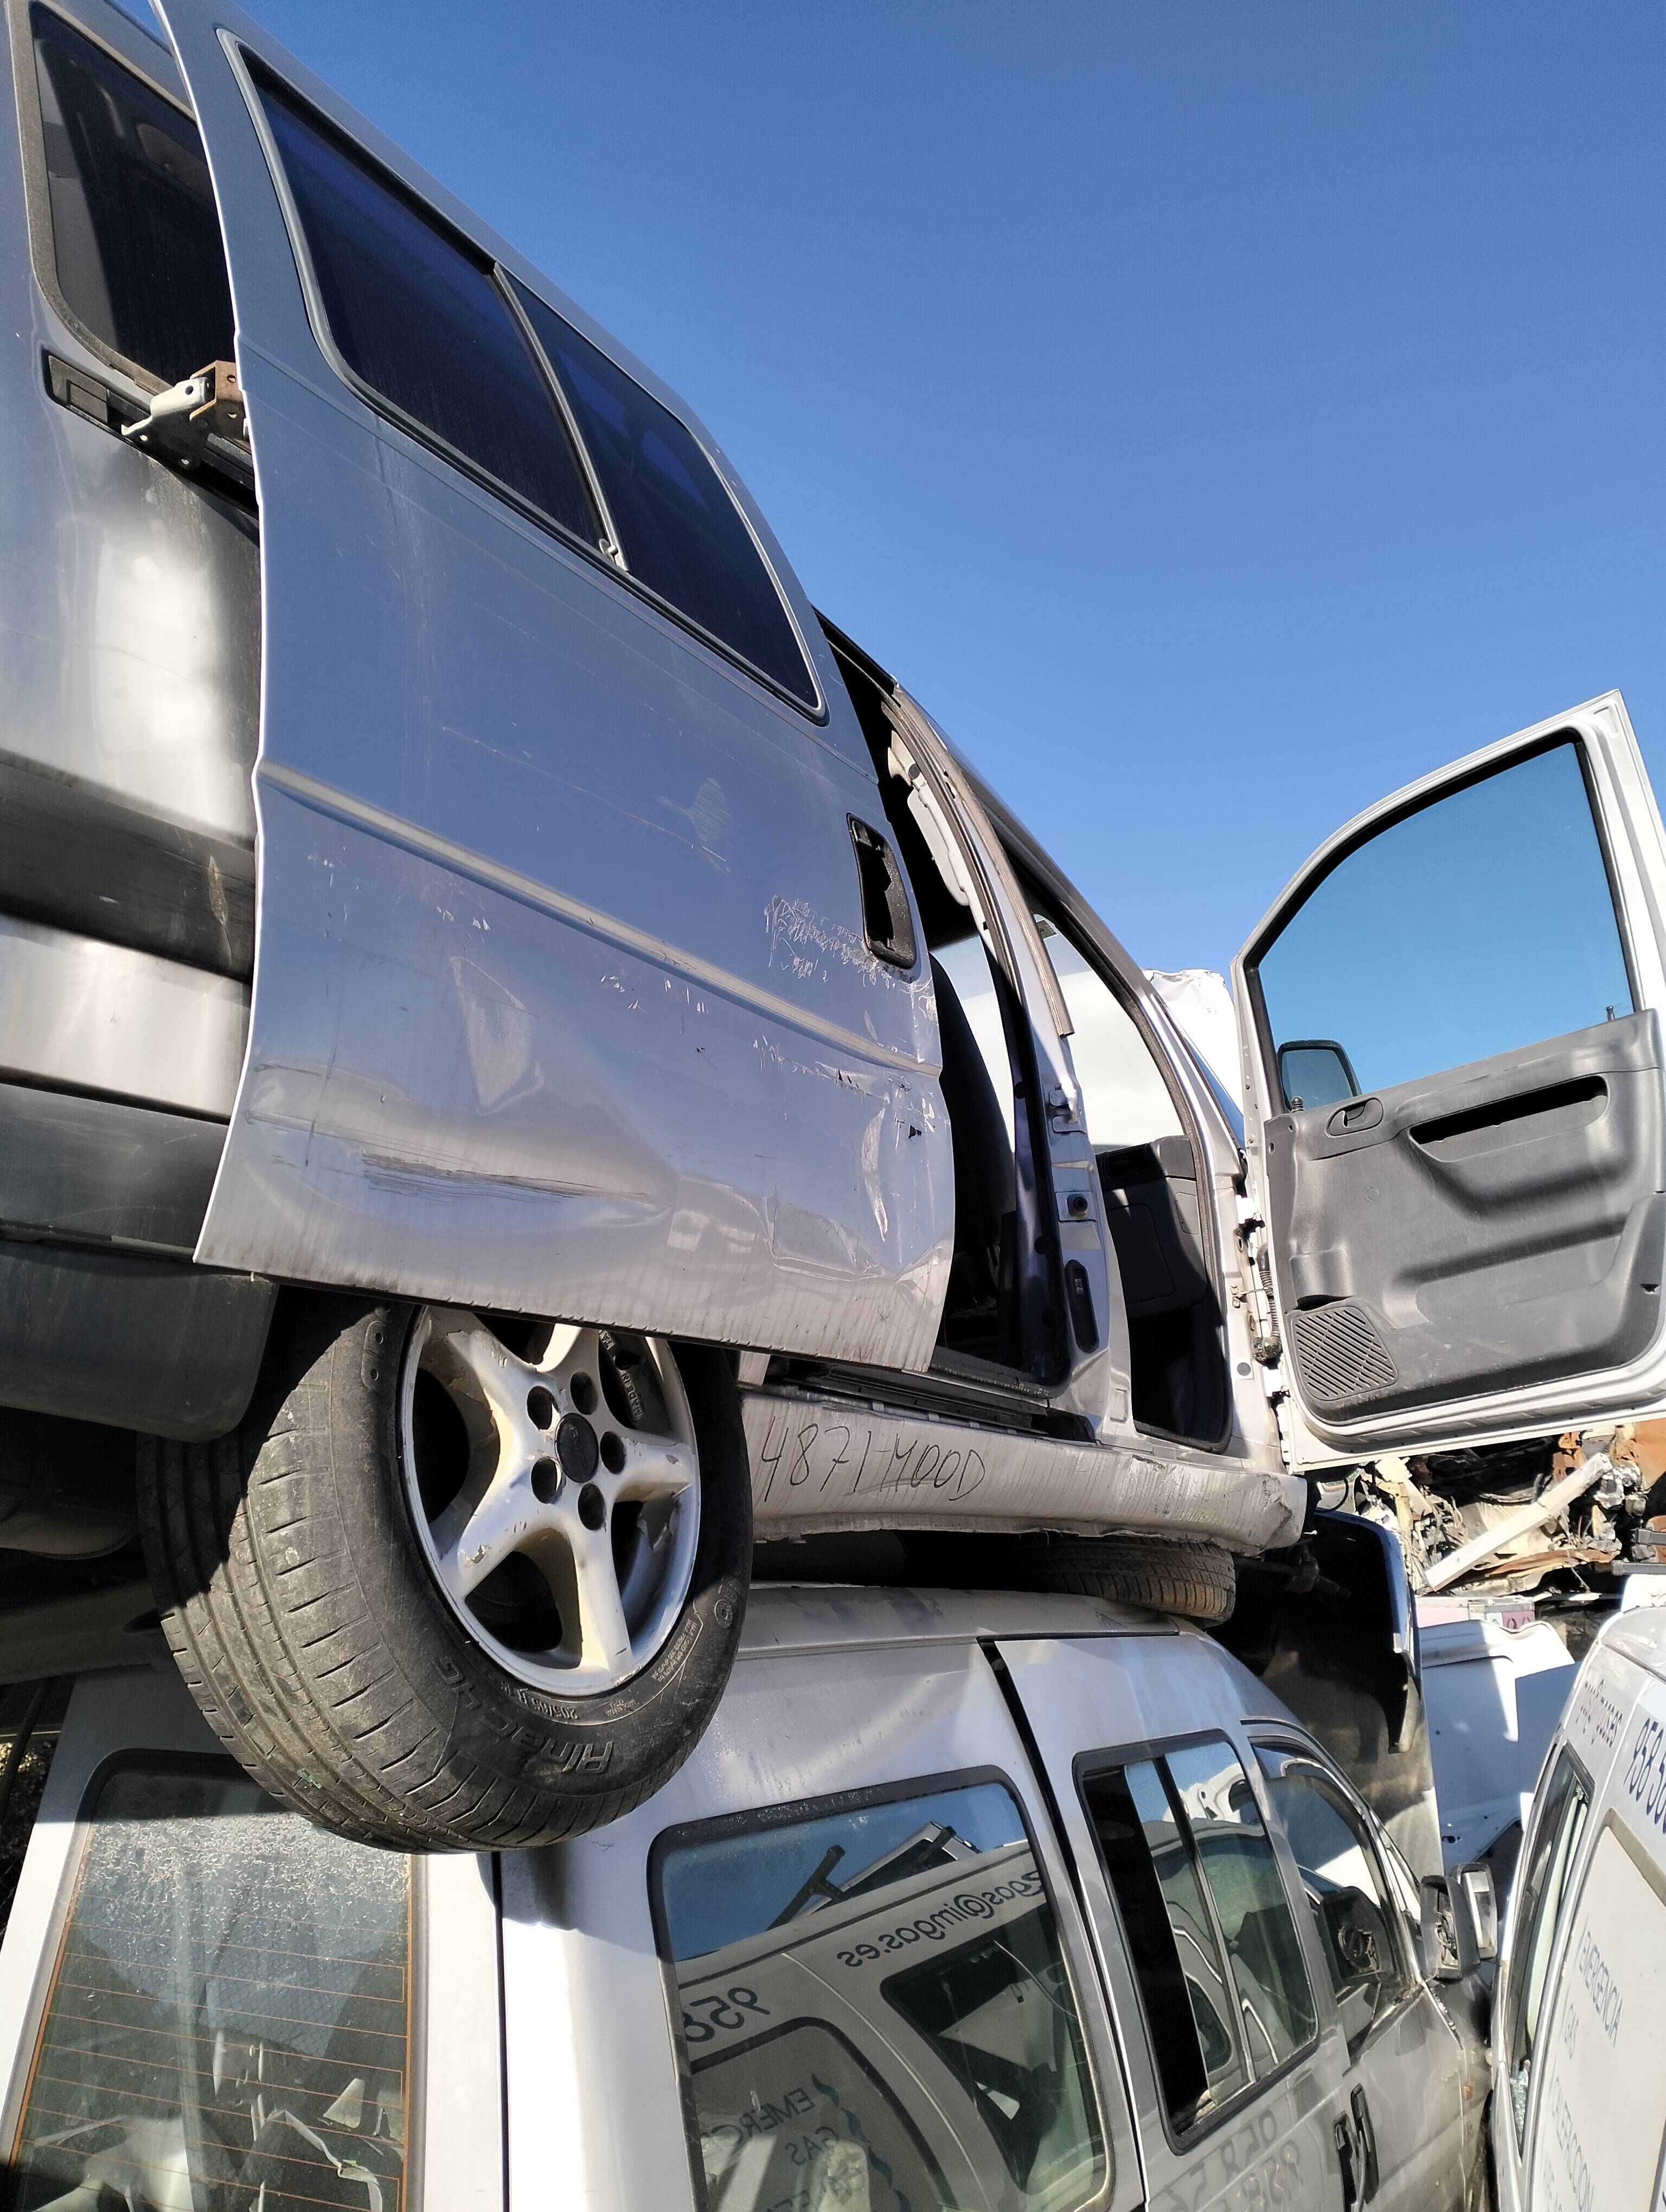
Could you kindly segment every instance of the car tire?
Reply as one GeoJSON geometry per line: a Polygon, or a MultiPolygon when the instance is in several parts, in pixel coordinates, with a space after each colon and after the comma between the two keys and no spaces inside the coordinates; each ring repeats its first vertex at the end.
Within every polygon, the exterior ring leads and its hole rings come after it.
{"type": "Polygon", "coordinates": [[[290,1293],[281,1301],[263,1374],[240,1428],[211,1444],[141,1441],[140,1502],[147,1556],[164,1629],[186,1682],[221,1739],[264,1789],[339,1832],[402,1849],[495,1850],[561,1840],[621,1816],[665,1784],[699,1740],[727,1682],[739,1638],[752,1545],[749,1466],[733,1378],[721,1352],[614,1332],[514,1322],[462,1310],[290,1293]]]}
{"type": "Polygon", "coordinates": [[[1216,1626],[1231,1617],[1237,1593],[1233,1557],[1222,1544],[1201,1538],[1177,1539],[1120,1535],[1100,1539],[1048,1538],[1021,1546],[1013,1556],[1024,1587],[1097,1597],[1216,1626]]]}

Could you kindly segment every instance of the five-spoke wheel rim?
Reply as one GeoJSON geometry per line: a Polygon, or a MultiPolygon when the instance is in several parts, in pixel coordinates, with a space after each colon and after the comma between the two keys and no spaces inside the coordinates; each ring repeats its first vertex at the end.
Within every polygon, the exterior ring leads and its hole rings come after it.
{"type": "Polygon", "coordinates": [[[400,1465],[414,1526],[440,1587],[473,1638],[520,1680],[566,1697],[599,1694],[621,1684],[652,1661],[679,1619],[692,1579],[699,1522],[698,1458],[691,1418],[673,1357],[663,1340],[565,1324],[492,1322],[468,1310],[429,1306],[419,1310],[406,1347],[400,1384],[400,1465]]]}

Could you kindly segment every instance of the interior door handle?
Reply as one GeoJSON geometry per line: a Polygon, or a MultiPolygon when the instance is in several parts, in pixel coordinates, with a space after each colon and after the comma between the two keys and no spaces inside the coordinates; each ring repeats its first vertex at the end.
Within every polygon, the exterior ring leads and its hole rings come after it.
{"type": "Polygon", "coordinates": [[[1379,2179],[1378,2159],[1368,2103],[1364,2087],[1356,2087],[1352,2093],[1351,2104],[1358,2136],[1362,2166],[1360,2200],[1361,2204],[1369,2203],[1377,2191],[1379,2179]]]}
{"type": "Polygon", "coordinates": [[[1340,2117],[1334,2124],[1334,2139],[1337,2153],[1342,2183],[1342,2212],[1354,2212],[1359,2202],[1354,2163],[1354,2141],[1353,2130],[1347,2120],[1340,2117]]]}
{"type": "Polygon", "coordinates": [[[1356,1133],[1377,1127],[1383,1121],[1383,1110],[1380,1097],[1371,1097],[1349,1102],[1341,1106],[1330,1118],[1327,1125],[1328,1133],[1334,1136],[1356,1133]]]}

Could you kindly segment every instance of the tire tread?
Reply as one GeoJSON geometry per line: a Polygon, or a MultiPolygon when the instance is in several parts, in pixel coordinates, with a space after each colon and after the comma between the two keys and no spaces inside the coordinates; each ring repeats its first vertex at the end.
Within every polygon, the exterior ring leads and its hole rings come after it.
{"type": "Polygon", "coordinates": [[[1027,1549],[1022,1574],[1026,1587],[1125,1603],[1214,1626],[1225,1621],[1232,1613],[1236,1593],[1236,1573],[1232,1556],[1223,1545],[1205,1538],[1150,1538],[1131,1535],[1092,1539],[1051,1539],[1027,1549]]]}
{"type": "Polygon", "coordinates": [[[295,1322],[239,1434],[208,1444],[141,1441],[141,1510],[149,1570],[167,1639],[187,1686],[216,1734],[265,1790],[340,1833],[398,1849],[490,1850],[568,1839],[625,1814],[661,1787],[685,1756],[693,1739],[675,1741],[649,1770],[619,1789],[575,1795],[494,1771],[428,1703],[386,1639],[354,1561],[367,1528],[348,1526],[342,1510],[369,1431],[367,1329],[389,1330],[389,1309],[295,1298],[287,1317],[295,1322]]]}

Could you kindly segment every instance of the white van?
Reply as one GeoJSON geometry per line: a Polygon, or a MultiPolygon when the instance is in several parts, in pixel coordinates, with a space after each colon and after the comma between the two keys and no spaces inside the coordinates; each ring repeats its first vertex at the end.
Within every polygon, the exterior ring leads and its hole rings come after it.
{"type": "Polygon", "coordinates": [[[1500,2212],[1657,2212],[1665,2189],[1666,2070],[1661,2061],[1661,2027],[1666,1990],[1666,1611],[1651,1605],[1616,1614],[1585,1660],[1539,1783],[1510,1914],[1494,2017],[1493,2136],[1500,2212]]]}
{"type": "Polygon", "coordinates": [[[152,1665],[100,1671],[1,1708],[0,1900],[27,1837],[0,1958],[0,2201],[12,2212],[1470,2212],[1484,2175],[1487,2051],[1456,1960],[1427,1974],[1417,1888],[1376,1822],[1322,1752],[1256,1680],[1195,1627],[1079,1596],[760,1584],[731,1680],[704,1737],[663,1790],[611,1826],[551,1846],[491,1854],[399,1854],[329,1833],[266,1796],[225,1755],[153,1636],[152,1665]]]}
{"type": "MultiPolygon", "coordinates": [[[[1665,835],[1621,700],[1602,697],[1426,777],[1340,831],[1281,893],[1235,967],[1243,1111],[1214,1088],[1146,975],[905,690],[812,606],[745,490],[689,410],[537,270],[223,0],[161,0],[154,36],[108,0],[5,0],[0,150],[0,1523],[88,1597],[131,1578],[215,1731],[261,1786],[347,1836],[469,1851],[554,1841],[625,1814],[666,1781],[716,1707],[739,1642],[755,1540],[991,1538],[980,1579],[1082,1589],[1214,1620],[1232,1609],[1238,1561],[1301,1544],[1312,1475],[1388,1455],[1449,1451],[1531,1496],[1543,1438],[1666,1411],[1665,835]]],[[[1179,794],[1170,816],[1104,835],[1170,837],[1183,890],[1188,847],[1179,794]]]]}

